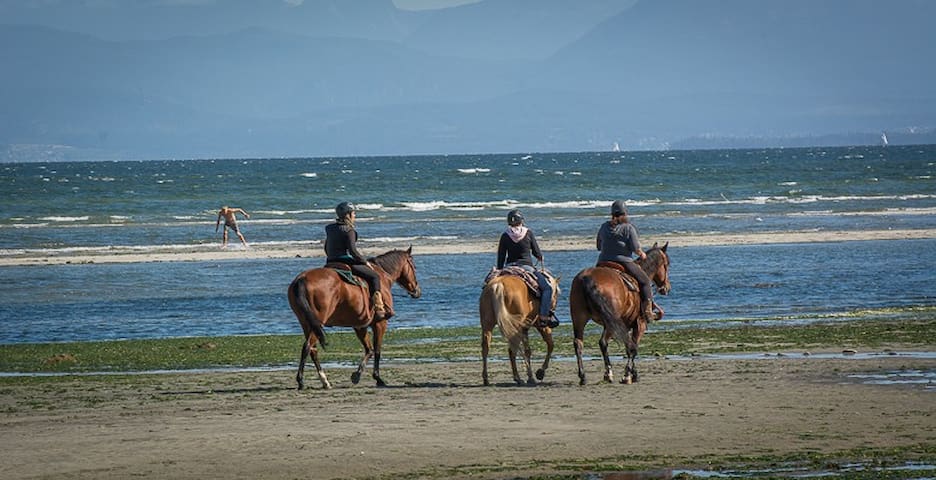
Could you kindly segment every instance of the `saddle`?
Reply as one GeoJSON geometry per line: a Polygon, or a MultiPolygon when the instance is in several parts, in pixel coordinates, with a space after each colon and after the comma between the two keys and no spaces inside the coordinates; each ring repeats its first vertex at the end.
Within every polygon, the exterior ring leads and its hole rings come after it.
{"type": "MultiPolygon", "coordinates": [[[[534,274],[520,267],[514,266],[506,266],[500,270],[493,266],[485,278],[482,287],[486,286],[490,281],[498,277],[507,275],[516,276],[522,279],[535,298],[541,298],[541,293],[537,280],[534,274]]],[[[543,272],[548,278],[552,278],[549,273],[543,272]]]]}
{"type": "Polygon", "coordinates": [[[596,263],[596,267],[600,267],[609,268],[618,271],[625,285],[630,291],[637,292],[639,291],[639,286],[635,280],[626,270],[623,266],[616,262],[606,261],[601,261],[596,263]]]}
{"type": "Polygon", "coordinates": [[[357,286],[367,288],[366,282],[364,282],[354,275],[349,265],[339,262],[327,262],[324,267],[333,269],[338,273],[340,278],[347,283],[357,286]]]}

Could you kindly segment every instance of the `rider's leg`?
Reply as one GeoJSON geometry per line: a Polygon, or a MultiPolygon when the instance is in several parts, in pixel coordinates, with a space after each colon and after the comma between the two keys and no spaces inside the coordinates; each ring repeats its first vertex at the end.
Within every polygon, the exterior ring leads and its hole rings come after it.
{"type": "Polygon", "coordinates": [[[534,273],[541,293],[539,315],[538,321],[541,326],[548,326],[552,328],[558,326],[558,321],[553,320],[552,304],[553,292],[552,286],[546,277],[544,273],[538,271],[534,273]]]}
{"type": "Polygon", "coordinates": [[[640,308],[641,315],[649,322],[655,318],[652,309],[653,302],[652,297],[652,288],[650,279],[639,265],[634,262],[624,262],[623,264],[629,274],[633,276],[638,282],[641,297],[640,308]]]}
{"type": "Polygon", "coordinates": [[[386,312],[386,308],[381,293],[379,275],[366,265],[352,265],[351,267],[354,273],[364,278],[371,292],[371,298],[375,313],[375,319],[385,318],[386,312]]]}

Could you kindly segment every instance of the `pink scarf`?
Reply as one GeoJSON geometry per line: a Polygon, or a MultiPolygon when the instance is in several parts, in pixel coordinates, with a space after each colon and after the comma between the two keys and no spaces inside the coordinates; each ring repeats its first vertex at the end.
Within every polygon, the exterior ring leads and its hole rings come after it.
{"type": "Polygon", "coordinates": [[[516,243],[517,243],[525,237],[528,231],[528,228],[522,225],[518,226],[509,226],[506,230],[506,232],[511,239],[516,243]]]}

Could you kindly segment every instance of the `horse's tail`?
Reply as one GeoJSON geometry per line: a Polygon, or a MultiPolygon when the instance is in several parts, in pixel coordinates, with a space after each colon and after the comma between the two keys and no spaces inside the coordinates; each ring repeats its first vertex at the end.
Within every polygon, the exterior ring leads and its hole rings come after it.
{"type": "Polygon", "coordinates": [[[581,280],[585,295],[591,305],[593,310],[596,310],[601,316],[603,325],[606,330],[610,331],[612,337],[621,342],[625,342],[627,337],[627,330],[622,323],[609,301],[599,289],[597,284],[591,275],[582,275],[581,280]]]}
{"type": "Polygon", "coordinates": [[[320,345],[324,348],[326,345],[326,338],[322,323],[312,311],[308,298],[306,283],[306,279],[304,275],[298,275],[291,284],[289,293],[297,306],[299,311],[297,314],[302,316],[301,320],[310,327],[313,333],[318,337],[320,345]]]}
{"type": "Polygon", "coordinates": [[[522,345],[522,326],[524,315],[511,313],[507,308],[506,290],[502,282],[492,282],[490,287],[492,290],[491,301],[498,327],[502,336],[508,343],[511,350],[517,353],[522,345]]]}

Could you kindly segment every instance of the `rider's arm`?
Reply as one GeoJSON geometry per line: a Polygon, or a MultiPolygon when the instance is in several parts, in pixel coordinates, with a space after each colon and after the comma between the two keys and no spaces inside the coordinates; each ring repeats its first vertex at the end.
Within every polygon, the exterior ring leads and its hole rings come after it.
{"type": "Polygon", "coordinates": [[[357,250],[356,246],[357,234],[355,230],[351,230],[346,233],[348,237],[348,251],[351,256],[357,261],[362,262],[366,264],[366,258],[357,250]]]}
{"type": "Polygon", "coordinates": [[[497,269],[503,269],[506,258],[507,252],[505,240],[506,236],[506,233],[501,235],[498,245],[497,256],[497,269]]]}
{"type": "Polygon", "coordinates": [[[543,256],[541,251],[538,245],[538,243],[532,230],[531,229],[528,233],[530,239],[531,251],[532,255],[541,262],[543,262],[543,256]]]}

